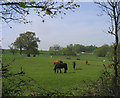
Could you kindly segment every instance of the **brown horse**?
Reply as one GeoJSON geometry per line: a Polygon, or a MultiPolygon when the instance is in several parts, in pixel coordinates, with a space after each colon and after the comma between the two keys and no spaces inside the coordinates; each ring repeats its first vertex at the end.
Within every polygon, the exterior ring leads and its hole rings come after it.
{"type": "Polygon", "coordinates": [[[60,63],[64,63],[63,62],[59,60],[56,60],[52,62],[55,64],[60,63]]]}

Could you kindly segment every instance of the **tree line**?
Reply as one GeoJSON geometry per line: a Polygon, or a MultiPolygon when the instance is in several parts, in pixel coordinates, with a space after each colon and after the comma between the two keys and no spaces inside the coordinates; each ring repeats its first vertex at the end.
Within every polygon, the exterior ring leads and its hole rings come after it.
{"type": "MultiPolygon", "coordinates": [[[[54,55],[59,55],[70,56],[74,56],[79,55],[85,52],[93,52],[96,56],[101,57],[106,57],[111,61],[115,60],[114,59],[114,45],[109,45],[111,46],[107,45],[107,44],[100,47],[98,47],[94,45],[87,46],[79,44],[72,44],[68,45],[65,47],[61,47],[61,46],[56,44],[56,45],[49,47],[49,51],[48,51],[49,53],[47,54],[54,55]]],[[[34,32],[28,32],[30,31],[23,33],[22,33],[16,38],[15,42],[8,46],[10,49],[11,53],[16,54],[14,53],[19,52],[21,56],[24,52],[25,55],[26,53],[28,57],[30,57],[32,53],[33,56],[39,55],[37,54],[40,54],[40,51],[38,49],[38,44],[40,41],[38,37],[37,38],[34,32]]],[[[118,45],[118,47],[117,51],[118,57],[117,59],[120,63],[120,45],[118,45]]]]}
{"type": "Polygon", "coordinates": [[[73,44],[75,45],[71,44],[69,45],[66,46],[68,47],[64,47],[64,48],[59,45],[55,45],[50,47],[49,50],[49,51],[51,55],[65,55],[69,56],[73,55],[73,56],[81,54],[83,52],[89,52],[87,51],[92,52],[98,47],[94,45],[93,47],[93,45],[87,46],[82,45],[78,44],[73,44]]]}
{"type": "MultiPolygon", "coordinates": [[[[114,47],[113,49],[114,45],[110,45],[110,46],[106,44],[107,45],[104,45],[96,49],[95,48],[94,54],[99,57],[107,57],[110,61],[114,61],[114,47]]],[[[118,54],[117,59],[118,63],[120,63],[120,44],[118,45],[117,54],[118,54]]]]}

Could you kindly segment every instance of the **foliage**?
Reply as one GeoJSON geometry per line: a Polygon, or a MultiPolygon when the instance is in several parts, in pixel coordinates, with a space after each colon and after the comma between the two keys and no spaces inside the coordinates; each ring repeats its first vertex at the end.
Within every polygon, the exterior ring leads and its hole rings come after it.
{"type": "Polygon", "coordinates": [[[106,55],[107,58],[111,61],[115,60],[114,59],[113,56],[114,58],[113,47],[114,46],[109,46],[109,49],[106,55]]]}
{"type": "Polygon", "coordinates": [[[86,52],[91,51],[91,52],[95,50],[97,47],[92,45],[88,46],[81,45],[77,44],[76,45],[75,43],[74,48],[76,52],[77,53],[86,52]]]}
{"type": "Polygon", "coordinates": [[[75,44],[74,47],[76,52],[78,53],[85,52],[85,46],[83,45],[75,44]]]}
{"type": "Polygon", "coordinates": [[[99,57],[105,57],[107,53],[109,50],[109,46],[108,45],[104,45],[100,47],[95,50],[94,53],[99,57]]]}
{"type": "Polygon", "coordinates": [[[119,85],[120,81],[120,77],[118,75],[117,79],[113,74],[110,73],[112,72],[104,71],[101,75],[98,80],[94,82],[92,81],[90,85],[86,85],[84,88],[84,93],[85,91],[84,95],[87,96],[112,96],[116,97],[116,98],[120,96],[120,83],[119,85]]]}
{"type": "Polygon", "coordinates": [[[68,56],[73,55],[75,56],[76,54],[74,50],[74,47],[71,43],[69,46],[68,44],[66,50],[64,50],[63,54],[68,56]]]}
{"type": "Polygon", "coordinates": [[[21,36],[17,38],[13,44],[14,46],[20,50],[20,55],[22,55],[22,50],[24,47],[24,43],[23,45],[24,41],[24,38],[23,40],[22,36],[21,36]]]}
{"type": "Polygon", "coordinates": [[[9,47],[12,54],[14,55],[17,51],[18,50],[14,47],[13,42],[12,44],[7,47],[9,47]]]}
{"type": "Polygon", "coordinates": [[[42,22],[44,22],[44,17],[46,16],[50,16],[52,18],[59,14],[64,15],[66,15],[66,11],[69,10],[75,11],[76,8],[80,7],[80,5],[76,3],[75,3],[72,1],[68,2],[64,2],[61,0],[61,2],[57,2],[46,0],[48,1],[38,2],[34,2],[30,0],[27,0],[30,2],[19,2],[16,0],[13,1],[15,2],[10,1],[12,2],[6,2],[4,1],[0,3],[1,6],[2,4],[2,10],[0,12],[2,16],[0,16],[0,17],[4,22],[8,23],[12,21],[13,21],[17,22],[16,21],[20,23],[22,22],[24,23],[28,23],[32,21],[27,20],[26,17],[27,16],[29,15],[31,11],[29,10],[33,10],[32,12],[34,11],[38,16],[42,18],[42,22]]]}
{"type": "Polygon", "coordinates": [[[49,48],[50,54],[51,55],[60,55],[62,50],[62,48],[58,45],[54,45],[54,46],[49,48]]]}
{"type": "Polygon", "coordinates": [[[64,55],[69,56],[70,55],[74,55],[74,56],[78,54],[81,54],[81,52],[89,52],[87,51],[92,52],[93,51],[98,47],[94,46],[90,45],[92,46],[86,46],[78,44],[73,44],[75,45],[71,44],[70,45],[66,45],[68,46],[63,48],[58,45],[54,45],[54,46],[49,48],[50,54],[53,55],[57,55],[55,54],[60,55],[64,55]]]}
{"type": "Polygon", "coordinates": [[[39,38],[36,37],[34,32],[27,32],[25,33],[21,33],[19,37],[18,37],[14,43],[14,46],[18,48],[20,48],[20,54],[22,54],[22,47],[24,49],[26,54],[28,55],[26,56],[30,56],[30,54],[36,55],[37,53],[38,55],[38,48],[37,50],[38,46],[37,42],[40,42],[39,38]]]}

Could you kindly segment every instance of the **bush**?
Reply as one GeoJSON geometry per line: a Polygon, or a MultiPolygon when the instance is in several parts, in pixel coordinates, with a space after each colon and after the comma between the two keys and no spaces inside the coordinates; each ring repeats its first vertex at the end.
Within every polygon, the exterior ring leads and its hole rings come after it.
{"type": "Polygon", "coordinates": [[[97,55],[95,56],[101,57],[105,57],[107,53],[108,52],[110,47],[108,45],[104,45],[100,47],[95,50],[94,53],[97,55]]]}
{"type": "Polygon", "coordinates": [[[84,89],[86,93],[85,94],[85,95],[90,96],[110,96],[119,97],[120,95],[120,83],[119,85],[120,81],[120,76],[116,78],[116,77],[111,74],[107,71],[104,71],[101,76],[96,82],[92,82],[89,86],[88,84],[85,89],[84,89]]]}

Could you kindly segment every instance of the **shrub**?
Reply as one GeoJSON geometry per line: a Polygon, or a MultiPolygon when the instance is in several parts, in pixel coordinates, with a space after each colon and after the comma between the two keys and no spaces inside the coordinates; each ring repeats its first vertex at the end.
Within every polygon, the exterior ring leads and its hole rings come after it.
{"type": "Polygon", "coordinates": [[[105,57],[107,53],[109,50],[109,46],[108,45],[104,45],[100,47],[95,50],[94,53],[99,57],[105,57]]]}

